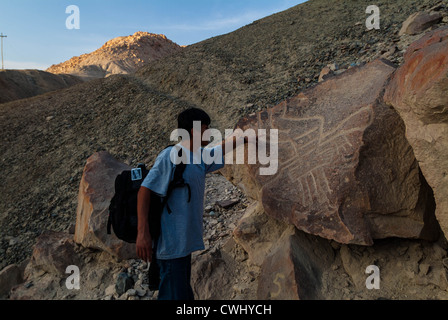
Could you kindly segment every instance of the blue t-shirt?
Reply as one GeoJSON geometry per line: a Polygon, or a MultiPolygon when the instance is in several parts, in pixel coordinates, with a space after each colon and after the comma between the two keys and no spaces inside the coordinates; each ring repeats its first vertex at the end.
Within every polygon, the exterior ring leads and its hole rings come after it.
{"type": "Polygon", "coordinates": [[[189,184],[191,191],[191,199],[188,203],[188,187],[174,188],[167,202],[172,212],[168,213],[167,206],[164,207],[161,218],[161,233],[157,246],[157,258],[164,260],[184,257],[198,250],[204,250],[203,233],[203,222],[205,179],[206,174],[220,169],[224,167],[224,157],[221,145],[211,148],[201,148],[193,153],[179,143],[174,147],[166,148],[158,155],[153,166],[141,185],[162,197],[166,196],[169,184],[173,180],[175,164],[180,161],[177,150],[181,147],[187,164],[183,176],[185,182],[189,184]]]}

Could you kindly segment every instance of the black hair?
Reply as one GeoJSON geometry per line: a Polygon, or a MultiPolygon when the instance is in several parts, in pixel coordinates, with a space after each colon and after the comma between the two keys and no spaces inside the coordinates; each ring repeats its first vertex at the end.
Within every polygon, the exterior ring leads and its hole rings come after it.
{"type": "Polygon", "coordinates": [[[209,116],[206,112],[201,109],[192,107],[186,110],[185,110],[178,115],[178,128],[187,130],[189,134],[190,133],[192,128],[193,128],[193,122],[196,121],[201,121],[201,125],[210,125],[211,121],[210,117],[209,116]]]}

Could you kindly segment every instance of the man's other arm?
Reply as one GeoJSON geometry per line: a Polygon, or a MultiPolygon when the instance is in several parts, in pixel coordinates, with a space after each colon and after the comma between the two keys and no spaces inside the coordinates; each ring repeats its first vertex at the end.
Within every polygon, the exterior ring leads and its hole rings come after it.
{"type": "Polygon", "coordinates": [[[148,216],[150,206],[151,190],[145,187],[140,187],[138,194],[137,203],[138,225],[138,232],[137,236],[136,245],[137,254],[143,261],[147,261],[151,262],[152,256],[152,239],[150,233],[148,216]]]}

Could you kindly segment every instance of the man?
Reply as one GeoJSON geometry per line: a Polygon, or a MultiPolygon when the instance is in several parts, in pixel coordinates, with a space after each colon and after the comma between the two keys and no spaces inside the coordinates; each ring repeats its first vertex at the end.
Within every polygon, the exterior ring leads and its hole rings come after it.
{"type": "MultiPolygon", "coordinates": [[[[191,138],[183,140],[174,147],[163,150],[157,157],[154,165],[141,185],[138,196],[138,233],[136,245],[138,256],[145,261],[152,261],[153,240],[157,240],[156,255],[160,270],[159,300],[194,300],[193,292],[190,284],[191,270],[191,252],[204,249],[203,236],[203,222],[205,179],[206,174],[221,169],[224,165],[224,156],[226,152],[233,150],[236,144],[236,140],[234,136],[214,147],[210,153],[212,158],[216,151],[222,155],[220,159],[210,164],[202,158],[202,149],[210,142],[202,140],[203,132],[208,129],[211,121],[206,112],[197,108],[189,108],[178,115],[178,128],[186,130],[191,138]],[[152,239],[149,231],[148,216],[150,204],[151,191],[162,197],[166,197],[169,184],[173,177],[175,165],[171,158],[172,154],[171,149],[180,147],[189,161],[185,168],[183,177],[190,190],[185,187],[174,188],[167,201],[171,213],[164,207],[161,218],[161,233],[158,239],[152,239]],[[193,127],[194,121],[200,121],[202,126],[200,132],[193,127]],[[197,137],[202,144],[199,148],[192,143],[197,137]]],[[[177,148],[174,152],[177,156],[177,148]]]]}

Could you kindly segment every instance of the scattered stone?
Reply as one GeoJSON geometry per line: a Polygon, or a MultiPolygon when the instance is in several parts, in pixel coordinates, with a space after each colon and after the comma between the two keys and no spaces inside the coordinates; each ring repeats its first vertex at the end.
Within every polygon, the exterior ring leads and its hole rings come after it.
{"type": "Polygon", "coordinates": [[[118,276],[117,281],[115,287],[116,292],[120,297],[130,289],[132,289],[134,285],[134,281],[132,277],[127,273],[121,272],[118,276]]]}
{"type": "Polygon", "coordinates": [[[141,289],[136,289],[136,294],[140,297],[144,297],[146,295],[147,291],[145,289],[139,288],[141,289]]]}
{"type": "Polygon", "coordinates": [[[331,66],[327,66],[323,68],[319,75],[318,82],[322,82],[323,81],[327,78],[334,74],[333,70],[329,67],[331,66]]]}
{"type": "Polygon", "coordinates": [[[137,295],[137,291],[134,289],[128,289],[130,290],[126,290],[128,291],[126,292],[128,296],[133,296],[137,295]]]}
{"type": "Polygon", "coordinates": [[[112,285],[108,286],[105,291],[105,295],[107,296],[111,296],[112,297],[116,292],[116,287],[113,283],[112,285]]]}
{"type": "Polygon", "coordinates": [[[397,51],[397,47],[394,45],[392,46],[391,46],[388,50],[383,53],[381,57],[384,58],[388,58],[393,55],[397,51]]]}
{"type": "Polygon", "coordinates": [[[239,202],[238,198],[237,200],[232,199],[230,200],[217,201],[216,204],[217,205],[224,209],[227,209],[233,206],[234,205],[239,202]]]}
{"type": "Polygon", "coordinates": [[[17,238],[13,238],[9,240],[9,246],[13,246],[17,244],[19,241],[19,239],[17,238]]]}
{"type": "Polygon", "coordinates": [[[74,223],[72,223],[67,230],[68,233],[74,235],[75,233],[76,228],[76,224],[74,223]]]}
{"type": "Polygon", "coordinates": [[[336,63],[332,63],[330,64],[329,64],[325,67],[328,67],[332,72],[333,70],[333,72],[338,70],[339,69],[339,65],[336,63]]]}
{"type": "Polygon", "coordinates": [[[448,258],[444,258],[442,261],[445,268],[448,270],[448,258]]]}
{"type": "Polygon", "coordinates": [[[424,263],[423,263],[419,265],[419,270],[420,274],[425,275],[427,275],[429,272],[431,267],[430,264],[424,263]]]}

